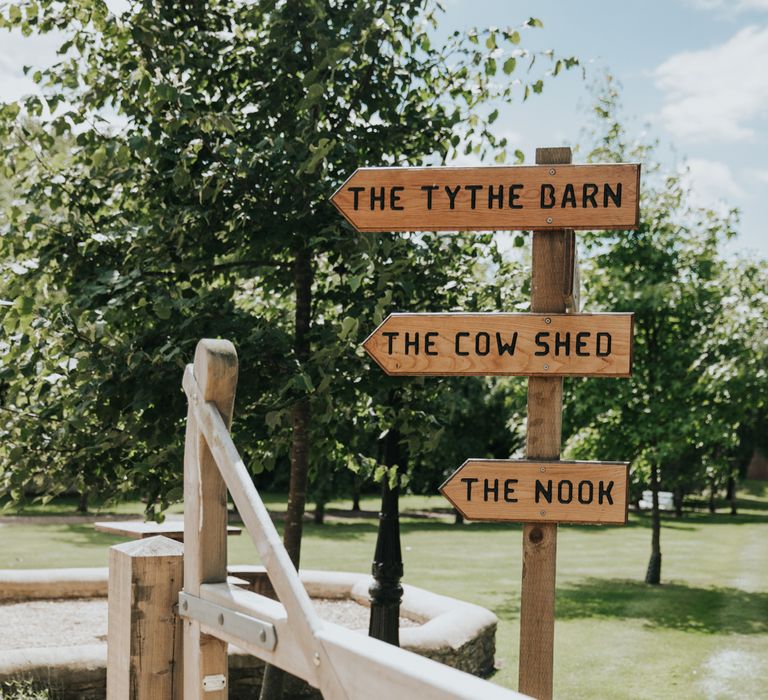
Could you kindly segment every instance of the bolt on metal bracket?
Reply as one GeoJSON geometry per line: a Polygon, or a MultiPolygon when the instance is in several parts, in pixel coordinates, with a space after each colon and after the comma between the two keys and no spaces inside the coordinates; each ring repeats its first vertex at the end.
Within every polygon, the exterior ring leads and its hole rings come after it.
{"type": "Polygon", "coordinates": [[[179,612],[182,617],[194,620],[213,629],[219,629],[230,636],[251,642],[268,651],[274,650],[277,644],[276,630],[273,624],[245,614],[207,601],[181,591],[179,595],[179,612]]]}

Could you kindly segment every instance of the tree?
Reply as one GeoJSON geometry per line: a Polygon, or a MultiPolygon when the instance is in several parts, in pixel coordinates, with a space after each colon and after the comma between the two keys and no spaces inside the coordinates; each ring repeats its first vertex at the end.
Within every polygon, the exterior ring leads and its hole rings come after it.
{"type": "Polygon", "coordinates": [[[734,234],[735,212],[719,213],[693,205],[679,175],[664,176],[658,167],[650,167],[652,150],[648,145],[633,149],[625,144],[625,133],[615,116],[617,92],[610,81],[596,108],[604,137],[589,157],[594,160],[642,160],[645,172],[638,231],[600,234],[591,239],[591,254],[586,271],[586,303],[589,310],[634,311],[635,327],[633,374],[629,380],[612,383],[610,393],[595,379],[571,383],[568,416],[569,450],[576,454],[631,461],[634,482],[648,483],[653,493],[652,526],[652,550],[645,582],[659,584],[661,575],[660,517],[657,494],[662,487],[695,483],[725,436],[721,425],[712,430],[711,402],[702,400],[702,392],[722,404],[725,387],[730,378],[722,373],[715,387],[710,381],[714,376],[713,337],[725,315],[730,285],[723,284],[728,269],[718,247],[734,234]]]}
{"type": "MultiPolygon", "coordinates": [[[[137,2],[119,18],[97,0],[60,3],[49,1],[9,4],[2,24],[28,32],[65,31],[60,63],[34,74],[44,93],[2,108],[4,172],[29,206],[7,208],[2,241],[4,257],[15,259],[16,269],[5,270],[3,296],[17,301],[4,312],[3,325],[13,340],[3,359],[7,413],[3,432],[4,476],[14,494],[43,475],[85,475],[106,496],[137,490],[159,506],[178,496],[179,440],[183,398],[176,389],[181,368],[200,335],[236,337],[244,370],[236,429],[245,431],[255,467],[271,467],[290,451],[295,469],[287,541],[297,558],[312,406],[325,412],[343,375],[335,366],[349,351],[337,341],[350,301],[377,256],[407,257],[419,239],[352,236],[327,201],[334,184],[359,165],[450,158],[459,149],[496,152],[507,145],[489,130],[498,112],[480,109],[489,99],[510,100],[516,87],[506,77],[527,54],[518,49],[521,28],[453,36],[446,47],[431,47],[429,28],[435,17],[431,4],[295,2],[246,4],[225,0],[205,4],[137,2]],[[63,163],[49,157],[57,137],[76,144],[63,163]],[[20,110],[38,122],[32,129],[19,120],[20,110]]],[[[542,81],[534,78],[519,88],[521,97],[541,89],[542,81]]],[[[329,433],[327,421],[321,420],[314,438],[329,433]]]]}
{"type": "MultiPolygon", "coordinates": [[[[380,263],[411,275],[426,261],[420,236],[353,236],[327,201],[335,186],[359,165],[446,162],[461,151],[504,160],[509,144],[492,133],[498,104],[542,91],[543,77],[530,72],[518,86],[509,76],[537,56],[518,48],[523,30],[542,25],[533,18],[516,28],[455,33],[444,46],[432,46],[436,2],[392,3],[384,0],[264,2],[136,2],[118,18],[99,0],[28,0],[7,5],[1,24],[27,32],[64,31],[60,62],[33,75],[44,93],[4,107],[0,114],[5,174],[29,206],[8,208],[3,225],[3,258],[13,257],[24,272],[5,272],[2,296],[17,300],[2,319],[11,340],[2,357],[3,397],[8,408],[0,435],[5,481],[14,497],[42,475],[86,475],[104,494],[118,496],[135,489],[148,497],[150,514],[179,495],[180,439],[184,400],[177,388],[182,367],[199,336],[224,336],[237,339],[243,368],[234,430],[246,435],[245,450],[255,468],[270,468],[290,455],[291,473],[285,544],[297,567],[310,459],[324,450],[355,413],[337,406],[366,406],[365,392],[346,388],[361,372],[360,357],[337,341],[354,339],[350,312],[363,282],[380,263]],[[49,158],[56,136],[71,138],[76,145],[63,164],[49,158]],[[19,121],[20,110],[38,123],[31,129],[19,121]],[[25,449],[30,444],[47,454],[42,462],[25,449]]],[[[393,280],[371,289],[370,308],[384,310],[402,282],[393,280]]],[[[479,240],[462,245],[467,255],[447,261],[449,266],[475,256],[479,240]]],[[[549,55],[554,75],[575,62],[549,55]]]]}

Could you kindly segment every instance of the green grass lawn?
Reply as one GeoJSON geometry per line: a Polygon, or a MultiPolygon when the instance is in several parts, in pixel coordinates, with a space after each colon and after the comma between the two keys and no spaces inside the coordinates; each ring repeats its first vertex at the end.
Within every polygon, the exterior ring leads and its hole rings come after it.
{"type": "MultiPolygon", "coordinates": [[[[647,514],[633,514],[627,527],[561,526],[558,541],[558,573],[555,666],[555,695],[559,698],[764,698],[768,668],[768,484],[752,483],[740,495],[740,515],[694,513],[681,520],[666,517],[662,534],[663,585],[651,588],[642,583],[650,545],[650,524],[647,514]]],[[[501,667],[492,680],[513,689],[517,684],[518,627],[522,532],[518,526],[486,524],[455,525],[445,522],[404,517],[402,524],[405,582],[483,605],[498,614],[497,657],[501,667]]],[[[122,540],[95,532],[90,524],[15,524],[0,524],[0,568],[106,566],[108,546],[122,540]]],[[[302,555],[303,567],[368,572],[375,542],[376,521],[362,519],[334,520],[321,527],[307,523],[302,555]]],[[[231,563],[257,562],[253,545],[246,534],[229,539],[231,563]]],[[[445,502],[439,497],[404,497],[401,509],[445,508],[445,502]]],[[[280,510],[283,499],[274,495],[266,499],[271,509],[280,510]]],[[[363,502],[364,509],[376,509],[376,498],[363,502]]],[[[328,507],[349,507],[336,502],[328,507]]]]}

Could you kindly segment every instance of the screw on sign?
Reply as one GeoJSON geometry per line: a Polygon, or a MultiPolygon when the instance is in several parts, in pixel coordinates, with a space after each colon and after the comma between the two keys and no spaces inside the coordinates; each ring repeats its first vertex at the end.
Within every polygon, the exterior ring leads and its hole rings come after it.
{"type": "Polygon", "coordinates": [[[531,313],[439,314],[392,313],[366,340],[363,347],[388,375],[421,376],[528,375],[528,425],[526,433],[526,460],[467,460],[441,487],[442,494],[468,519],[524,523],[520,624],[519,691],[543,700],[552,696],[556,543],[558,521],[622,525],[626,523],[628,464],[611,462],[560,462],[563,376],[628,377],[632,371],[633,314],[578,314],[580,273],[573,229],[635,229],[639,220],[640,164],[571,165],[570,148],[537,149],[535,166],[462,168],[360,168],[332,195],[333,204],[358,232],[532,230],[531,313]]]}

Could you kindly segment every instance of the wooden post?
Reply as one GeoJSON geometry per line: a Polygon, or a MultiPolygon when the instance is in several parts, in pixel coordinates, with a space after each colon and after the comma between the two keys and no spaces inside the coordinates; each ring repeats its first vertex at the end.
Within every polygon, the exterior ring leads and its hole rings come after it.
{"type": "Polygon", "coordinates": [[[183,575],[183,545],[163,535],[112,546],[109,557],[107,691],[107,700],[148,700],[162,697],[171,700],[182,700],[182,668],[181,621],[175,611],[183,575]]]}
{"type": "MultiPolygon", "coordinates": [[[[224,583],[227,577],[227,490],[210,450],[198,427],[194,411],[188,410],[184,460],[184,591],[197,597],[202,583],[224,583]]],[[[186,619],[184,623],[184,700],[227,700],[227,687],[218,690],[204,689],[205,678],[209,677],[209,685],[213,683],[214,677],[227,677],[228,656],[226,642],[201,633],[199,622],[186,619]]],[[[230,341],[205,339],[198,342],[194,360],[194,376],[203,394],[202,400],[214,402],[228,429],[231,423],[238,370],[237,354],[230,341]]]]}
{"type": "MultiPolygon", "coordinates": [[[[552,695],[557,529],[557,523],[525,523],[523,527],[523,557],[520,624],[519,691],[540,700],[550,700],[552,695]]],[[[530,377],[528,381],[526,456],[530,459],[556,460],[560,458],[562,410],[562,377],[530,377]]],[[[552,231],[533,231],[531,312],[565,313],[566,230],[552,231]]],[[[547,148],[536,150],[536,163],[542,165],[570,164],[571,148],[547,148]]]]}

